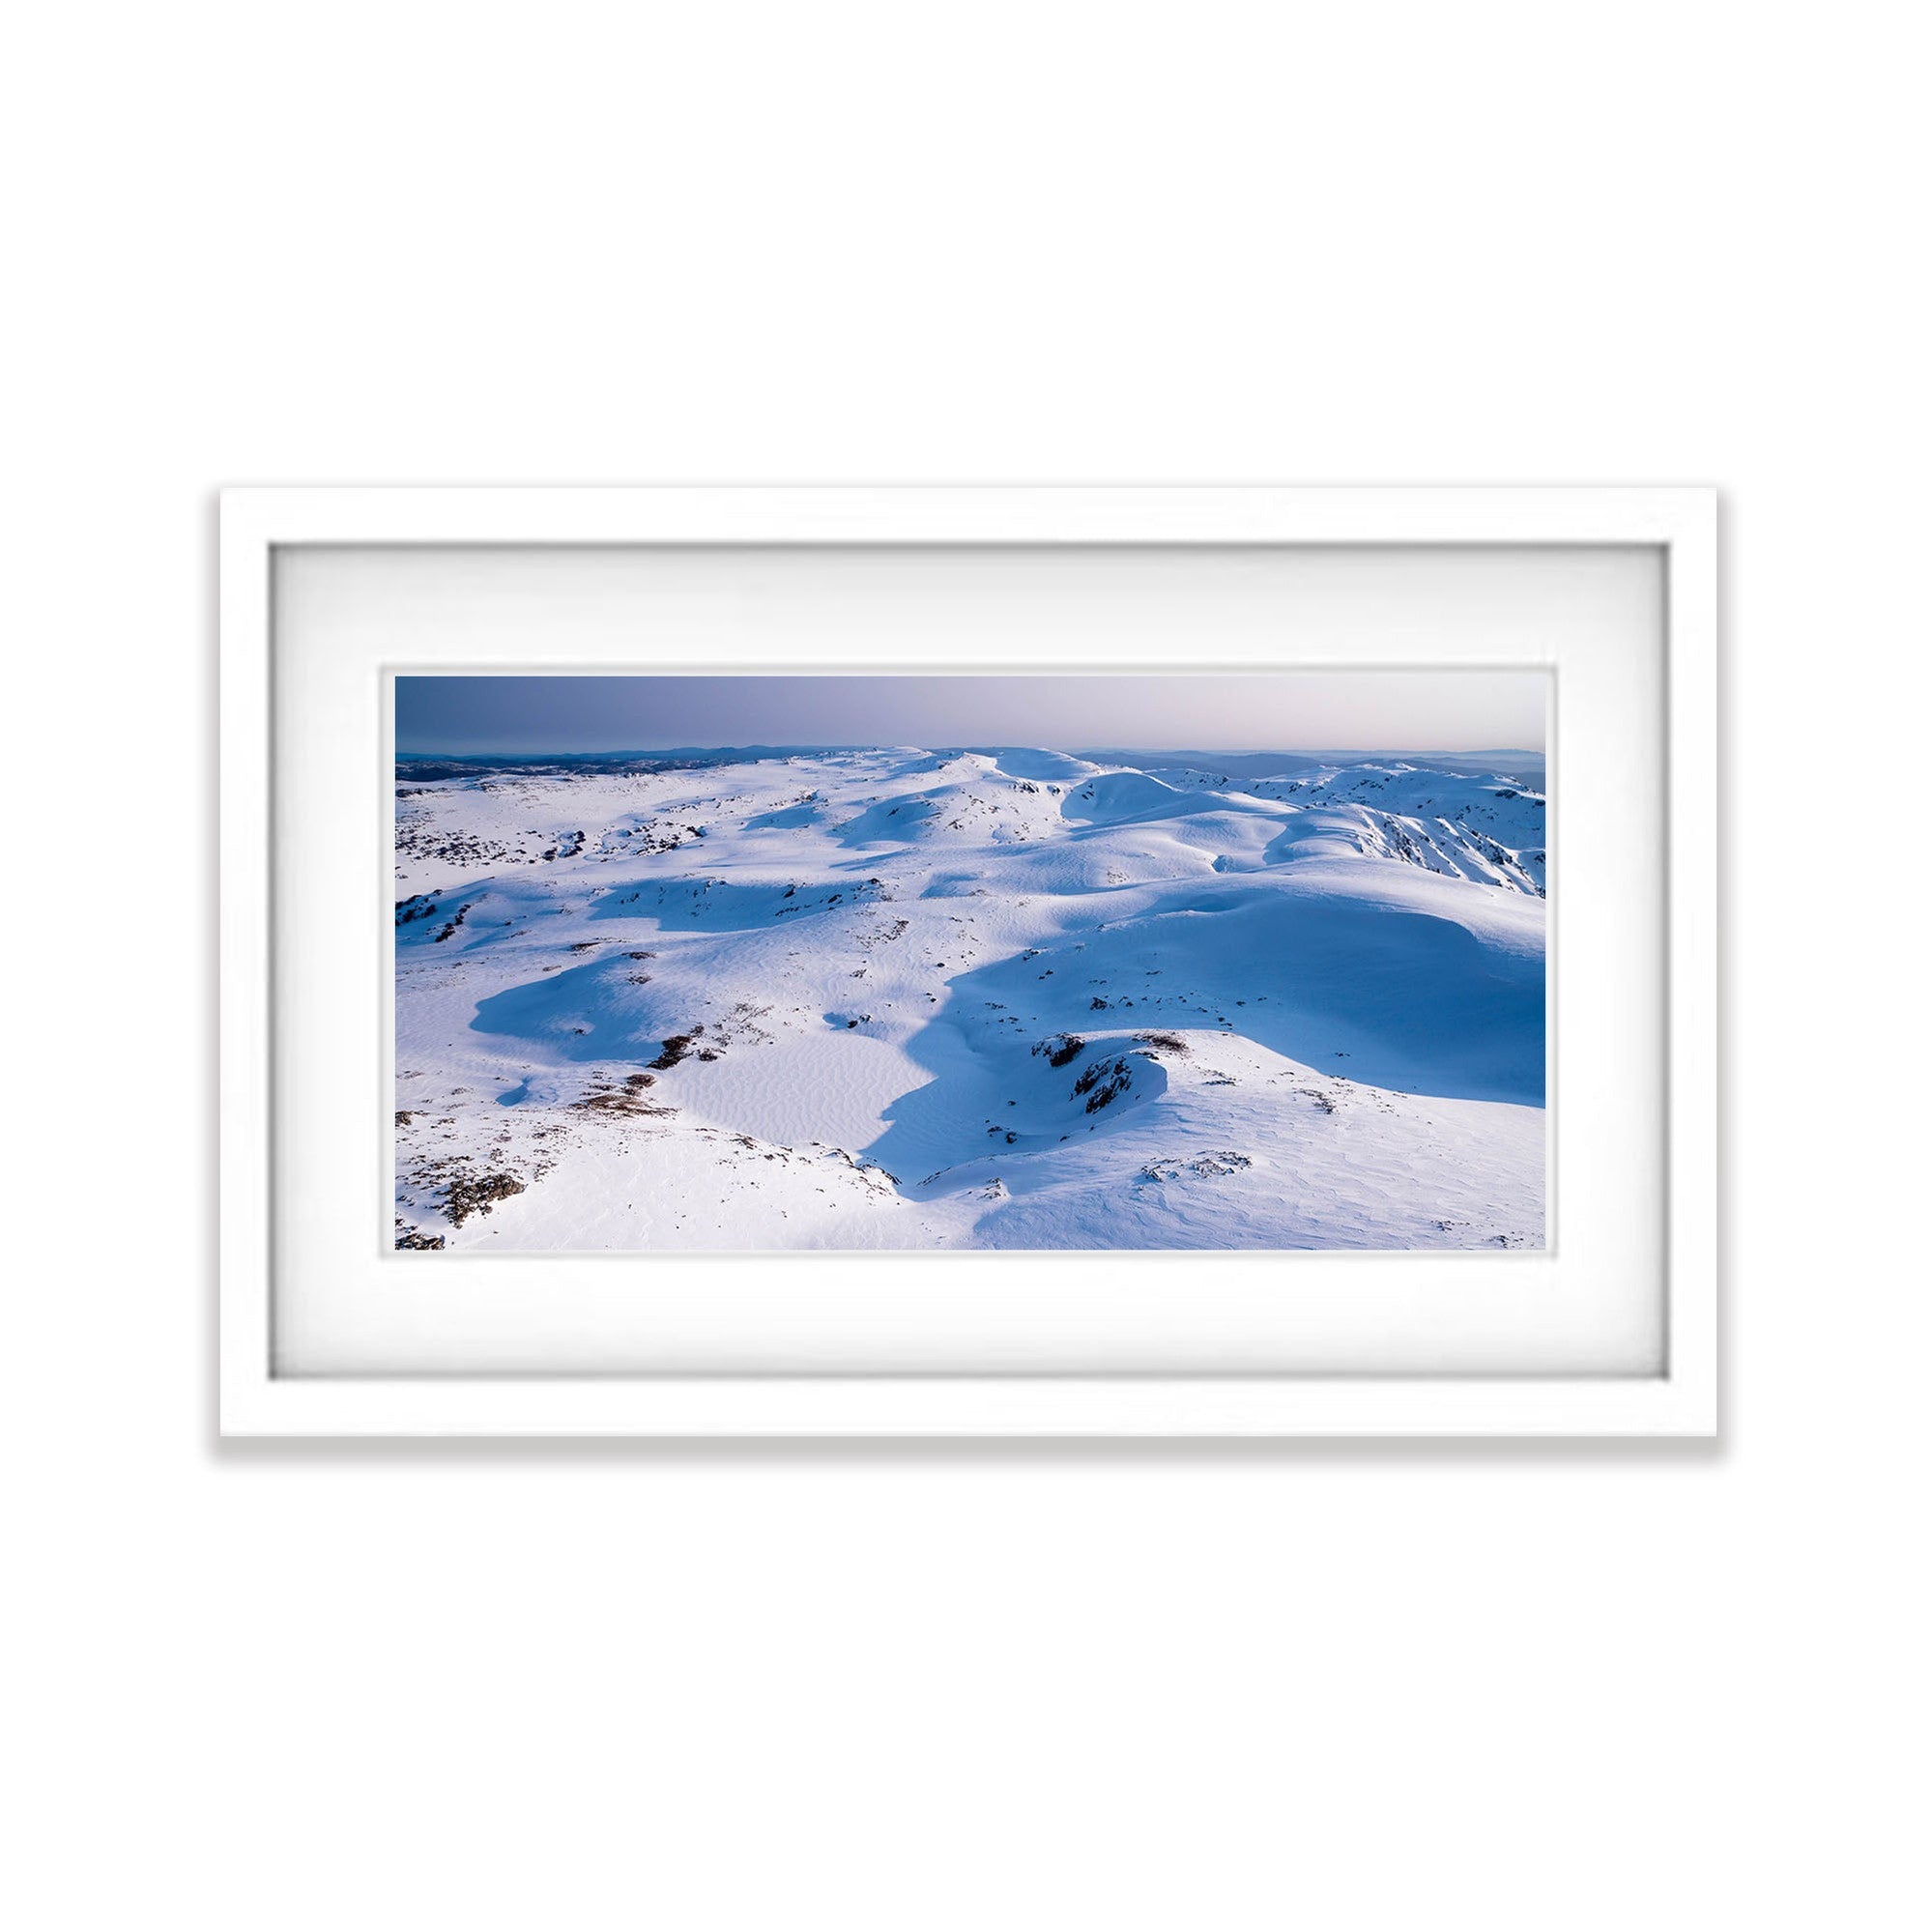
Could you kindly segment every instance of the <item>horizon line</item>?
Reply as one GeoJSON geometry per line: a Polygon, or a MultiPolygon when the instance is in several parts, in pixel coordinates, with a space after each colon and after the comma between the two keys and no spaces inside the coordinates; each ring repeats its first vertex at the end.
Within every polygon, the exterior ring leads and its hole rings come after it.
{"type": "Polygon", "coordinates": [[[1546,758],[1546,749],[1522,745],[1481,745],[1468,748],[1385,744],[1340,746],[1258,744],[1222,747],[1148,745],[1066,746],[1022,741],[1000,744],[988,741],[947,743],[876,740],[857,741],[678,743],[656,746],[618,746],[572,750],[529,747],[394,747],[393,757],[462,759],[499,758],[601,759],[658,756],[685,752],[737,751],[752,752],[838,752],[908,749],[927,752],[953,751],[965,754],[1018,750],[1054,751],[1063,756],[1088,756],[1123,751],[1191,756],[1234,757],[1269,756],[1325,758],[1379,756],[1472,758],[1497,756],[1546,758]]]}

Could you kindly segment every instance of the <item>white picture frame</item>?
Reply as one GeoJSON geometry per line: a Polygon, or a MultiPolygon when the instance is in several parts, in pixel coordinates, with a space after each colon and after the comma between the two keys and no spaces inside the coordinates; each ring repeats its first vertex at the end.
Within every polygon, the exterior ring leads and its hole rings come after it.
{"type": "Polygon", "coordinates": [[[287,1436],[1009,1437],[1700,1437],[1718,1428],[1716,505],[1709,489],[278,489],[224,491],[220,511],[222,1126],[219,1424],[224,1434],[287,1436]],[[1646,547],[1661,558],[1663,864],[1658,883],[1664,964],[1660,1344],[1644,1373],[1248,1373],[1139,1364],[1133,1372],[1069,1372],[1063,1365],[1009,1362],[997,1372],[844,1372],[822,1359],[800,1373],[767,1361],[756,1372],[532,1373],[501,1361],[488,1372],[281,1373],[274,1354],[274,866],[296,827],[275,822],[275,570],[277,555],[300,546],[813,547],[1295,547],[1355,550],[1646,547]]]}

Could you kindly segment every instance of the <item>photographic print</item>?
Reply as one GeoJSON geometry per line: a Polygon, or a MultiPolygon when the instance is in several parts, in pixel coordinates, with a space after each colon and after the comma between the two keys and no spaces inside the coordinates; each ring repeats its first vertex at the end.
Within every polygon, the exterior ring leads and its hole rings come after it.
{"type": "Polygon", "coordinates": [[[394,682],[394,1246],[409,1251],[1127,1249],[1542,1250],[1545,1245],[1545,954],[1550,884],[1544,672],[1396,670],[1092,675],[395,676],[394,682]]]}

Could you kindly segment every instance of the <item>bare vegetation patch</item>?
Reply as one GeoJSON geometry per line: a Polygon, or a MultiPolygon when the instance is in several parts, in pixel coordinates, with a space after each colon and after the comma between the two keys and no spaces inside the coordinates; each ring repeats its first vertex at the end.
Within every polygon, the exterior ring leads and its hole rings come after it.
{"type": "Polygon", "coordinates": [[[687,1032],[669,1036],[663,1042],[659,1055],[649,1063],[653,1071],[667,1071],[673,1069],[691,1053],[697,1040],[705,1031],[704,1024],[699,1023],[687,1032]]]}
{"type": "Polygon", "coordinates": [[[1045,1054],[1051,1067],[1058,1069],[1067,1065],[1083,1051],[1086,1043],[1081,1036],[1062,1032],[1037,1044],[1032,1051],[1037,1054],[1045,1054]]]}
{"type": "Polygon", "coordinates": [[[1073,1091],[1075,1097],[1085,1096],[1085,1110],[1091,1114],[1105,1108],[1131,1086],[1131,1068],[1125,1056],[1109,1061],[1098,1061],[1088,1066],[1077,1080],[1073,1091]]]}
{"type": "Polygon", "coordinates": [[[1137,1176],[1142,1183],[1163,1184],[1177,1180],[1188,1174],[1204,1178],[1226,1177],[1253,1166],[1252,1158],[1233,1150],[1202,1151],[1192,1158],[1162,1157],[1149,1162],[1137,1176]]]}
{"type": "Polygon", "coordinates": [[[464,1156],[454,1156],[417,1167],[406,1176],[412,1186],[440,1198],[446,1217],[458,1228],[473,1215],[488,1215],[497,1203],[526,1191],[527,1181],[512,1172],[481,1170],[464,1156]]]}
{"type": "Polygon", "coordinates": [[[644,1098],[645,1092],[655,1083],[653,1074],[632,1073],[620,1082],[601,1081],[593,1084],[584,1096],[572,1104],[573,1110],[603,1115],[632,1116],[668,1115],[675,1113],[675,1109],[650,1102],[644,1098]]]}

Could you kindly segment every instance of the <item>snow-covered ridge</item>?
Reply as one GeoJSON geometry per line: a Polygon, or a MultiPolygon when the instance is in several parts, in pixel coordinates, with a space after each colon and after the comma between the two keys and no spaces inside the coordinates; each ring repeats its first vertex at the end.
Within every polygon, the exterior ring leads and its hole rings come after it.
{"type": "Polygon", "coordinates": [[[895,748],[480,764],[403,760],[396,795],[397,1243],[412,1247],[1542,1246],[1546,806],[1534,771],[1480,773],[1399,760],[1331,766],[1301,759],[1140,764],[1042,748],[895,748]]]}

